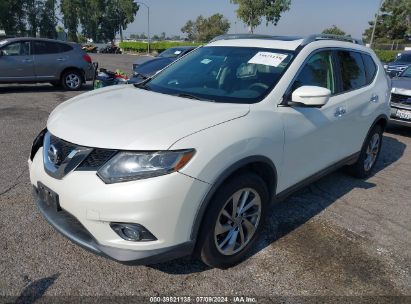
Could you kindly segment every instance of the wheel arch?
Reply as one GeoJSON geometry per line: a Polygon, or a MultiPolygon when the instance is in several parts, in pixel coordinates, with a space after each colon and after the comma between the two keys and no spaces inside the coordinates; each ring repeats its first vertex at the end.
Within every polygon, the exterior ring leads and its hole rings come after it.
{"type": "Polygon", "coordinates": [[[210,203],[216,192],[226,181],[243,172],[253,172],[260,176],[264,181],[269,191],[270,198],[273,198],[276,193],[277,183],[277,170],[273,162],[268,157],[262,156],[250,156],[236,162],[227,168],[220,176],[216,178],[212,185],[212,186],[202,201],[193,222],[190,238],[192,240],[197,240],[199,232],[203,222],[206,211],[210,203]]]}

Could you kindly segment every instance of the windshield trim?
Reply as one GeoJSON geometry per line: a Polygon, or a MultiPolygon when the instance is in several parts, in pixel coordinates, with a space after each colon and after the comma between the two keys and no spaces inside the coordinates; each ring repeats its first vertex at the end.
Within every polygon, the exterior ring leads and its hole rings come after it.
{"type": "MultiPolygon", "coordinates": [[[[239,46],[210,46],[206,45],[204,46],[200,46],[194,50],[190,52],[190,54],[198,51],[203,48],[207,47],[212,48],[224,48],[231,47],[236,48],[259,49],[260,51],[273,52],[277,52],[291,55],[292,57],[286,66],[279,75],[278,81],[273,84],[267,89],[265,93],[260,95],[254,100],[249,100],[246,102],[241,102],[241,98],[237,98],[238,102],[219,100],[215,100],[214,98],[207,96],[196,96],[202,101],[218,103],[239,104],[254,104],[262,102],[274,90],[277,85],[281,80],[292,64],[296,57],[298,57],[298,51],[285,49],[268,48],[248,46],[247,47],[239,46]]],[[[147,79],[143,86],[147,88],[151,91],[167,95],[174,96],[178,96],[180,93],[184,95],[185,93],[192,95],[196,93],[184,92],[173,90],[175,92],[166,92],[155,90],[151,87],[150,88],[150,83],[165,71],[180,60],[186,56],[183,56],[172,63],[151,78],[147,79]]],[[[230,97],[226,96],[227,100],[230,97]]]]}

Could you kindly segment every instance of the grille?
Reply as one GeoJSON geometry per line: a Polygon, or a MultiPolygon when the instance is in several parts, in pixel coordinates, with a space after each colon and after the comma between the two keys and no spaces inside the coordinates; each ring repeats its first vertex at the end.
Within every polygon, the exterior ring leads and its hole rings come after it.
{"type": "Polygon", "coordinates": [[[117,151],[115,150],[101,149],[94,149],[88,156],[77,168],[77,170],[96,170],[98,169],[117,153],[117,151]]]}
{"type": "Polygon", "coordinates": [[[407,101],[410,99],[411,99],[411,96],[404,95],[391,93],[391,102],[396,103],[408,105],[411,105],[411,101],[407,101]]]}

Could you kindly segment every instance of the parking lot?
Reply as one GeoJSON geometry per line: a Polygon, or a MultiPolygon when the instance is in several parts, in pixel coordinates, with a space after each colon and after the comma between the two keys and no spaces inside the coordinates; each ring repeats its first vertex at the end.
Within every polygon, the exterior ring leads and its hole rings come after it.
{"type": "MultiPolygon", "coordinates": [[[[257,296],[342,296],[411,295],[411,130],[404,127],[389,127],[384,137],[383,149],[374,176],[364,181],[354,179],[340,171],[326,177],[290,197],[285,201],[272,207],[264,238],[258,244],[252,256],[242,264],[228,270],[210,269],[199,262],[185,259],[149,266],[126,266],[94,255],[74,245],[59,234],[45,221],[37,210],[32,198],[27,166],[27,161],[32,140],[45,125],[48,115],[58,104],[82,92],[64,92],[49,85],[0,85],[0,221],[0,296],[32,296],[36,299],[47,295],[96,296],[136,295],[153,296],[161,295],[192,296],[250,295],[257,296]]],[[[93,59],[108,69],[120,68],[130,75],[133,55],[92,55],[93,59]]],[[[89,84],[83,91],[91,89],[89,84]]]]}

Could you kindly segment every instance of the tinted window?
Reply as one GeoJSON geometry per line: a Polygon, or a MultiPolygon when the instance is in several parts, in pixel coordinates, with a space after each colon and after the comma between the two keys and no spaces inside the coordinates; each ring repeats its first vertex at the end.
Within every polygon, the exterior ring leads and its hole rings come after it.
{"type": "Polygon", "coordinates": [[[323,51],[315,54],[311,56],[297,77],[292,87],[292,91],[293,91],[302,86],[317,86],[327,88],[333,93],[335,93],[335,81],[333,69],[332,51],[323,51]]]}
{"type": "Polygon", "coordinates": [[[57,43],[59,47],[59,52],[64,53],[62,52],[67,52],[73,50],[73,48],[69,45],[62,43],[57,43]]]}
{"type": "Polygon", "coordinates": [[[361,54],[356,52],[346,51],[337,51],[337,56],[339,60],[340,72],[341,70],[342,90],[347,91],[354,90],[366,85],[366,76],[361,54]]]}
{"type": "Polygon", "coordinates": [[[365,67],[367,84],[370,84],[373,80],[375,76],[377,71],[377,67],[374,61],[371,56],[364,54],[362,54],[363,60],[365,67]]]}
{"type": "Polygon", "coordinates": [[[34,49],[34,54],[36,55],[53,54],[58,53],[60,52],[59,45],[60,44],[52,42],[44,41],[33,41],[34,49]]]}
{"type": "Polygon", "coordinates": [[[17,43],[12,43],[2,48],[1,50],[3,54],[3,56],[25,56],[30,55],[30,43],[28,42],[15,42],[17,43]]]}

